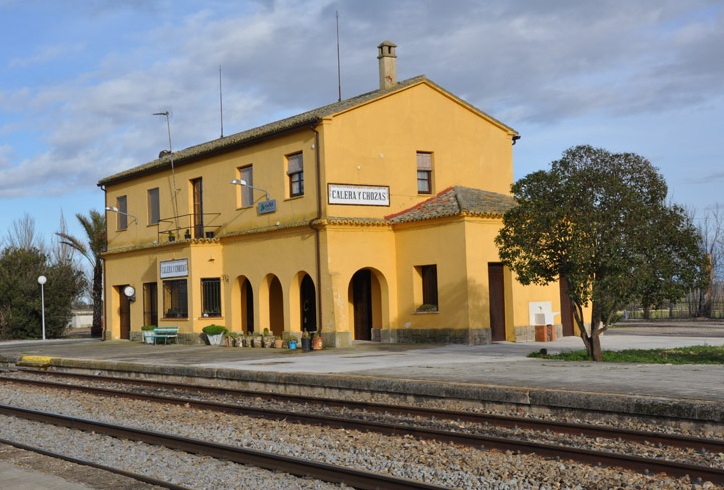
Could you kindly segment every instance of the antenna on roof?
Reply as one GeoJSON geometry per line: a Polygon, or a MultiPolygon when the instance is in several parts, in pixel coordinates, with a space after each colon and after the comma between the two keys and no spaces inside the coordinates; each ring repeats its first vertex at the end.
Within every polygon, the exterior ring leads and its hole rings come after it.
{"type": "Polygon", "coordinates": [[[336,28],[337,50],[338,86],[338,100],[340,103],[342,99],[341,86],[341,79],[340,56],[339,32],[339,15],[337,10],[336,13],[336,28]]]}
{"type": "MultiPolygon", "coordinates": [[[[170,162],[172,173],[173,196],[174,200],[174,217],[176,221],[176,226],[178,229],[178,211],[177,194],[179,190],[176,186],[175,176],[174,161],[174,155],[172,147],[171,133],[169,116],[170,114],[169,109],[163,112],[153,113],[154,116],[163,116],[166,118],[168,134],[169,150],[168,154],[170,157],[170,162]]],[[[161,152],[159,158],[165,156],[165,152],[161,152]]]]}
{"type": "Polygon", "coordinates": [[[220,108],[220,116],[221,136],[219,137],[223,138],[224,136],[223,123],[223,109],[222,88],[221,67],[221,65],[219,65],[219,86],[220,108]]]}

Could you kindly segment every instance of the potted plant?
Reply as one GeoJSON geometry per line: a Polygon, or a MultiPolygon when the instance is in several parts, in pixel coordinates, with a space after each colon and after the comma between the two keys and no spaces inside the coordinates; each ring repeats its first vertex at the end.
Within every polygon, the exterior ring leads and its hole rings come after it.
{"type": "Polygon", "coordinates": [[[312,350],[322,350],[323,348],[323,339],[319,333],[318,331],[315,331],[312,337],[312,350]]]}
{"type": "Polygon", "coordinates": [[[229,331],[226,338],[227,346],[232,347],[240,346],[241,344],[239,337],[239,334],[236,332],[229,331]]]}
{"type": "Polygon", "coordinates": [[[271,334],[268,328],[263,329],[263,347],[268,348],[270,348],[274,346],[275,336],[271,334]]]}
{"type": "Polygon", "coordinates": [[[153,344],[154,342],[153,332],[157,325],[145,325],[141,327],[142,337],[142,342],[149,344],[153,344]]]}
{"type": "Polygon", "coordinates": [[[296,350],[298,341],[297,342],[297,338],[293,335],[288,335],[287,338],[287,345],[290,350],[296,350]]]}
{"type": "Polygon", "coordinates": [[[169,242],[174,242],[175,240],[175,236],[172,230],[171,232],[170,230],[169,235],[169,239],[168,237],[169,242]]]}
{"type": "Polygon", "coordinates": [[[311,350],[311,338],[308,331],[305,330],[302,335],[301,343],[303,352],[307,352],[311,350]]]}
{"type": "Polygon", "coordinates": [[[189,229],[186,229],[184,237],[186,240],[190,240],[191,238],[191,234],[189,229]]]}
{"type": "Polygon", "coordinates": [[[224,336],[228,331],[224,326],[211,324],[202,328],[203,333],[205,333],[209,342],[209,345],[221,345],[222,340],[224,336]]]}
{"type": "Polygon", "coordinates": [[[274,342],[274,348],[280,349],[283,348],[284,341],[283,340],[281,336],[276,336],[274,342]]]}

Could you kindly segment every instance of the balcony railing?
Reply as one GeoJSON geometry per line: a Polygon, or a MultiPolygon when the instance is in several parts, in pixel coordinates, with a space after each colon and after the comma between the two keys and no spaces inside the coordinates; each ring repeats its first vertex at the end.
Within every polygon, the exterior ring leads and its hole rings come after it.
{"type": "Polygon", "coordinates": [[[158,227],[158,242],[173,242],[177,240],[187,240],[203,238],[214,238],[221,227],[220,225],[209,225],[208,222],[213,222],[221,213],[204,213],[199,220],[197,215],[191,214],[180,215],[176,217],[164,218],[159,220],[158,227]]]}

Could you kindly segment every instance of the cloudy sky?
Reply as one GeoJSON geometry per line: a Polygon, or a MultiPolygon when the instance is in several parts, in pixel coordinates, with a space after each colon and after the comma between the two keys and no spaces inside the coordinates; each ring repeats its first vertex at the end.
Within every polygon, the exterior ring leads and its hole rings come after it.
{"type": "Polygon", "coordinates": [[[346,98],[378,88],[377,45],[387,39],[398,44],[398,80],[421,74],[519,131],[522,137],[514,149],[516,179],[547,166],[567,148],[581,143],[644,155],[660,169],[669,184],[671,198],[702,215],[707,208],[724,202],[724,0],[505,0],[278,0],[0,0],[0,238],[26,213],[34,219],[39,232],[49,238],[58,228],[62,212],[72,233],[82,236],[74,215],[104,208],[103,193],[96,185],[100,178],[152,160],[168,143],[166,120],[151,114],[169,109],[173,148],[177,150],[220,137],[219,80],[223,88],[223,129],[225,136],[338,100],[338,89],[335,11],[339,14],[342,98],[346,98]]]}

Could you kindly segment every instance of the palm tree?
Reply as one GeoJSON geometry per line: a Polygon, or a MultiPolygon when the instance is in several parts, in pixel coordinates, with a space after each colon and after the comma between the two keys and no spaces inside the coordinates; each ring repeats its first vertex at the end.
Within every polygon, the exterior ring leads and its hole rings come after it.
{"type": "Polygon", "coordinates": [[[60,238],[62,243],[80,252],[91,264],[93,268],[92,294],[93,308],[93,322],[90,334],[94,337],[101,337],[103,333],[102,313],[103,273],[103,260],[101,256],[106,249],[106,221],[104,215],[95,210],[91,210],[88,217],[79,213],[75,215],[86,233],[87,244],[75,237],[63,232],[56,233],[60,238]]]}

